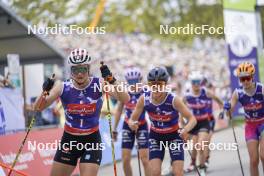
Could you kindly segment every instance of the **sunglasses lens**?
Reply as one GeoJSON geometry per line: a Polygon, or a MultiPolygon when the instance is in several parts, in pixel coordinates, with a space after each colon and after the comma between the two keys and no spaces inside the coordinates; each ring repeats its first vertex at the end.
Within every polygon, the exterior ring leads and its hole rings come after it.
{"type": "Polygon", "coordinates": [[[247,76],[245,77],[241,77],[240,80],[241,82],[250,81],[251,81],[252,77],[251,76],[247,76]]]}
{"type": "Polygon", "coordinates": [[[163,81],[152,81],[148,82],[148,85],[151,86],[155,85],[160,86],[166,85],[165,84],[165,82],[163,81]]]}
{"type": "Polygon", "coordinates": [[[139,79],[130,79],[132,80],[127,80],[128,84],[130,85],[134,85],[140,82],[139,79]]]}
{"type": "Polygon", "coordinates": [[[83,73],[87,73],[88,72],[88,68],[86,67],[72,67],[71,70],[73,74],[83,73]]]}
{"type": "Polygon", "coordinates": [[[193,85],[200,85],[201,84],[201,80],[193,80],[191,81],[193,85]]]}

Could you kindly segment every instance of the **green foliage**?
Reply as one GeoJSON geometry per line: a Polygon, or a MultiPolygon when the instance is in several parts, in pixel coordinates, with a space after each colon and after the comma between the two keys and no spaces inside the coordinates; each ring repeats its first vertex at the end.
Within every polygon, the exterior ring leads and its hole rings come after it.
{"type": "MultiPolygon", "coordinates": [[[[160,25],[179,26],[185,27],[188,24],[192,24],[195,26],[200,26],[205,24],[216,27],[223,27],[223,8],[221,2],[211,5],[201,4],[197,4],[196,0],[132,0],[134,1],[126,0],[111,0],[110,2],[106,1],[105,11],[100,21],[99,26],[105,26],[108,32],[122,31],[126,33],[130,33],[136,31],[140,31],[162,39],[173,40],[179,40],[187,42],[192,41],[194,35],[176,35],[178,34],[170,35],[168,34],[160,35],[160,25]]],[[[17,13],[32,23],[35,24],[41,21],[49,24],[50,25],[57,23],[64,23],[69,24],[74,23],[83,26],[88,26],[95,14],[96,7],[99,1],[99,0],[77,0],[72,1],[62,0],[48,0],[44,1],[36,0],[12,0],[12,7],[14,7],[17,13]],[[72,18],[76,17],[76,21],[72,18]]],[[[203,37],[209,36],[222,39],[223,35],[216,35],[205,34],[203,37]]]]}
{"type": "MultiPolygon", "coordinates": [[[[82,14],[85,16],[85,19],[81,21],[77,21],[79,25],[87,25],[89,20],[90,22],[94,16],[90,15],[95,13],[95,9],[94,7],[96,6],[97,2],[93,0],[83,0],[78,4],[74,4],[67,0],[48,0],[44,1],[36,0],[12,0],[12,5],[18,14],[20,15],[28,21],[34,24],[36,24],[39,22],[43,22],[49,24],[47,25],[52,25],[56,23],[62,23],[66,20],[75,16],[82,14]]],[[[74,22],[76,21],[72,20],[70,20],[74,22]]]]}

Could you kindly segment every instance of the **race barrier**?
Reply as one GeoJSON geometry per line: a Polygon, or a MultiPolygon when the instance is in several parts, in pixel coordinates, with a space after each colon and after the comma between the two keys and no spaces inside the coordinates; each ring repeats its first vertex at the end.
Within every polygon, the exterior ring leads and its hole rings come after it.
{"type": "Polygon", "coordinates": [[[20,129],[24,129],[25,127],[25,119],[23,113],[23,103],[24,105],[22,94],[20,90],[20,89],[1,88],[0,91],[0,135],[4,135],[6,131],[10,131],[20,129]]]}
{"type": "MultiPolygon", "coordinates": [[[[36,175],[41,176],[45,176],[49,175],[56,150],[56,146],[59,142],[63,133],[63,128],[52,128],[54,129],[34,130],[29,134],[28,139],[22,151],[14,170],[20,172],[24,173],[29,176],[34,176],[36,175]],[[47,145],[48,149],[42,147],[47,145]],[[45,150],[39,150],[43,148],[45,150]]],[[[25,135],[25,132],[19,132],[19,133],[0,136],[0,162],[3,164],[0,164],[0,176],[6,176],[9,170],[5,167],[11,166],[15,158],[18,149],[25,135]]],[[[103,118],[100,121],[100,132],[102,137],[102,141],[105,147],[103,151],[102,165],[112,164],[111,149],[111,143],[110,139],[108,121],[103,118]]],[[[119,160],[121,159],[121,140],[117,140],[119,141],[115,143],[116,159],[119,160]]],[[[118,131],[122,131],[120,129],[122,125],[122,119],[118,128],[118,131]]],[[[74,174],[78,174],[78,166],[74,172],[74,174]]],[[[119,139],[121,139],[121,133],[119,133],[119,139]]],[[[135,154],[135,151],[132,153],[135,154]]]]}
{"type": "MultiPolygon", "coordinates": [[[[24,147],[16,165],[13,169],[18,172],[24,173],[28,176],[46,176],[50,173],[51,167],[56,150],[56,146],[59,142],[63,133],[63,128],[53,128],[51,129],[46,129],[34,130],[29,133],[28,139],[24,147]],[[48,147],[48,150],[43,147],[44,145],[48,147]],[[43,148],[45,150],[39,150],[43,148]]],[[[25,135],[25,132],[19,132],[19,133],[0,136],[0,175],[2,176],[6,176],[9,170],[6,168],[11,166],[21,142],[25,135]]],[[[100,131],[104,147],[102,159],[101,166],[112,164],[111,149],[111,144],[109,131],[109,127],[107,119],[101,117],[100,122],[100,131]]],[[[118,126],[117,131],[119,132],[118,136],[118,140],[115,144],[115,148],[116,160],[121,160],[121,137],[122,135],[121,130],[124,118],[122,117],[118,126]]],[[[221,129],[227,127],[227,123],[222,120],[217,120],[217,129],[221,129]]],[[[78,175],[78,165],[73,173],[78,175]]],[[[136,151],[134,147],[132,154],[136,156],[136,151]]],[[[14,173],[14,175],[20,175],[15,173],[14,173]]]]}

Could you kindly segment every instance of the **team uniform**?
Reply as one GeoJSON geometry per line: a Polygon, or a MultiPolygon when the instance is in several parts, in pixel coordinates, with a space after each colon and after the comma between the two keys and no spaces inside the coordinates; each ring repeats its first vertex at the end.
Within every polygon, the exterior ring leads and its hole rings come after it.
{"type": "Polygon", "coordinates": [[[208,99],[210,99],[206,94],[206,90],[205,88],[201,88],[200,95],[198,96],[193,95],[191,92],[191,91],[186,92],[185,98],[187,106],[192,112],[195,117],[197,121],[197,123],[195,127],[190,131],[190,134],[195,135],[196,135],[200,132],[209,132],[210,130],[210,126],[208,118],[209,117],[208,104],[208,99]]]}
{"type": "Polygon", "coordinates": [[[238,100],[244,108],[245,114],[246,123],[245,128],[245,137],[246,141],[253,140],[258,140],[262,137],[264,136],[264,99],[263,84],[257,82],[256,85],[256,90],[253,96],[250,96],[246,94],[242,87],[238,88],[235,90],[238,96],[238,100]]]}
{"type": "Polygon", "coordinates": [[[157,105],[153,104],[151,98],[151,93],[152,92],[148,91],[144,93],[144,110],[148,113],[151,123],[149,137],[149,159],[151,160],[157,158],[163,160],[165,152],[165,145],[169,146],[173,143],[178,145],[174,150],[171,146],[169,149],[169,151],[172,162],[176,160],[184,160],[183,141],[179,135],[178,131],[179,127],[178,125],[179,115],[178,111],[174,108],[173,103],[174,97],[175,95],[171,93],[167,93],[165,100],[161,104],[157,105]]]}
{"type": "Polygon", "coordinates": [[[125,113],[125,119],[123,124],[122,137],[122,148],[125,149],[132,149],[134,145],[136,135],[138,143],[138,148],[141,149],[148,148],[148,126],[147,122],[145,118],[145,111],[142,112],[140,116],[138,121],[139,123],[139,127],[136,133],[129,128],[128,124],[129,118],[130,118],[132,113],[136,106],[137,102],[139,98],[144,92],[142,89],[142,91],[133,93],[134,92],[130,92],[128,93],[130,97],[130,101],[128,102],[124,105],[125,113]]]}
{"type": "Polygon", "coordinates": [[[83,90],[75,88],[72,81],[63,81],[63,89],[60,96],[65,112],[66,122],[65,121],[64,133],[61,142],[61,146],[68,144],[69,146],[71,141],[76,141],[74,144],[80,143],[91,148],[86,150],[87,149],[78,150],[76,146],[73,146],[72,149],[63,147],[57,150],[54,160],[58,162],[71,165],[76,166],[77,162],[80,157],[80,163],[94,163],[100,165],[102,156],[101,138],[99,130],[99,121],[100,113],[103,101],[102,92],[98,88],[100,85],[100,79],[95,77],[91,77],[90,85],[89,83],[83,90]],[[81,134],[85,133],[85,135],[73,135],[69,133],[74,133],[81,134]]]}

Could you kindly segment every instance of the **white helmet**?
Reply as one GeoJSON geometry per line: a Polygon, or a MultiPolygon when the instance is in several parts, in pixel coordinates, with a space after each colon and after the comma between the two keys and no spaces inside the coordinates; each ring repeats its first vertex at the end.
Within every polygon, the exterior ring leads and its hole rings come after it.
{"type": "Polygon", "coordinates": [[[140,69],[137,67],[130,67],[132,68],[127,68],[126,71],[125,76],[126,80],[141,79],[142,77],[142,75],[140,69]]]}
{"type": "Polygon", "coordinates": [[[190,81],[195,80],[202,80],[203,78],[203,76],[200,71],[194,71],[190,73],[189,78],[190,81]]]}
{"type": "Polygon", "coordinates": [[[90,57],[86,49],[78,48],[72,51],[68,57],[68,62],[69,66],[81,65],[90,64],[91,60],[91,55],[90,57]]]}

